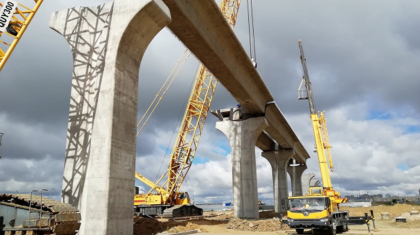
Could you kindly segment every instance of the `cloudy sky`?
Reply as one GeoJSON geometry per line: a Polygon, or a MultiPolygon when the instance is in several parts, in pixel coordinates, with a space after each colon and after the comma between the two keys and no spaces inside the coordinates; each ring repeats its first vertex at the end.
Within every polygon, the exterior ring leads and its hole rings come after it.
{"type": "MultiPolygon", "coordinates": [[[[318,174],[317,156],[312,151],[314,143],[307,101],[297,101],[297,91],[302,74],[297,41],[302,38],[318,111],[326,111],[335,170],[331,175],[334,188],[344,195],[364,193],[374,194],[378,193],[396,195],[418,195],[420,186],[420,103],[418,99],[420,84],[420,2],[416,0],[384,1],[304,1],[254,0],[256,47],[259,73],[266,83],[280,108],[311,156],[306,173],[312,172],[318,174]]],[[[45,1],[45,2],[5,67],[0,73],[0,132],[5,133],[0,150],[0,192],[12,192],[27,193],[34,189],[46,188],[50,197],[59,198],[61,188],[72,73],[72,57],[65,39],[48,28],[49,17],[53,11],[81,5],[97,5],[106,2],[102,0],[45,1]]],[[[138,139],[136,170],[153,180],[166,170],[170,153],[190,89],[199,61],[191,57],[138,139]]],[[[230,148],[226,137],[215,129],[216,118],[209,115],[194,163],[182,188],[193,196],[196,202],[218,202],[232,200],[231,178],[230,148]]],[[[140,71],[138,116],[141,117],[184,50],[182,43],[165,28],[152,42],[145,54],[140,71]]],[[[256,149],[259,197],[268,203],[273,202],[271,168],[267,161],[260,156],[260,150],[256,149]]],[[[237,36],[245,48],[249,48],[246,1],[243,1],[235,30],[237,36]]],[[[217,91],[211,109],[235,107],[236,102],[220,84],[217,91]]]]}

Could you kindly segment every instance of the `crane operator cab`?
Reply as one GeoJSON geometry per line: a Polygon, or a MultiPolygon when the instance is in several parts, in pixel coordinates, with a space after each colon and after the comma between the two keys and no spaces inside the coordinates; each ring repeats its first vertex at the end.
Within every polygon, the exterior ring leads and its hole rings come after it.
{"type": "Polygon", "coordinates": [[[177,196],[176,203],[178,205],[187,205],[191,203],[191,202],[188,192],[179,192],[177,196]]]}
{"type": "Polygon", "coordinates": [[[323,195],[323,189],[320,187],[310,187],[309,190],[309,195],[314,196],[319,196],[323,195]]]}

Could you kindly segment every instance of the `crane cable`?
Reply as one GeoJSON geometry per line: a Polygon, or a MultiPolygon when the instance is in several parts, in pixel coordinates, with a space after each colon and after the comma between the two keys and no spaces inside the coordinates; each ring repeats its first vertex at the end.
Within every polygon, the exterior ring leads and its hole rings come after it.
{"type": "MultiPolygon", "coordinates": [[[[169,147],[176,132],[182,117],[182,110],[181,110],[178,116],[176,124],[170,139],[166,148],[165,155],[163,156],[161,164],[157,174],[155,178],[154,182],[156,182],[158,178],[161,173],[161,169],[165,160],[168,155],[169,147]]],[[[192,90],[192,87],[194,83],[195,79],[193,79],[190,84],[189,90],[192,90]]],[[[187,104],[188,98],[188,93],[184,101],[184,106],[188,105],[187,104]]],[[[195,73],[193,74],[197,74],[199,69],[199,65],[198,65],[195,73]]],[[[166,175],[167,173],[167,172],[163,174],[166,175]]],[[[163,188],[163,185],[162,186],[163,188]]]]}
{"type": "Polygon", "coordinates": [[[257,68],[256,48],[255,41],[254,23],[253,10],[253,1],[251,0],[247,0],[247,8],[248,20],[249,38],[250,54],[251,60],[255,68],[257,68]]]}
{"type": "Polygon", "coordinates": [[[164,96],[176,77],[188,58],[191,54],[187,48],[179,59],[177,63],[174,67],[157,94],[140,120],[137,125],[137,129],[139,127],[146,115],[148,115],[146,119],[137,133],[137,138],[141,132],[151,116],[152,115],[164,96]],[[162,90],[166,87],[166,88],[164,92],[162,94],[162,90]],[[148,113],[151,108],[154,105],[153,109],[148,113]],[[184,58],[183,62],[181,64],[179,63],[183,60],[181,59],[184,58]],[[168,83],[167,87],[166,85],[170,79],[169,85],[168,83]],[[173,74],[176,69],[176,72],[173,76],[173,74]],[[186,56],[184,55],[187,54],[186,56]]]}

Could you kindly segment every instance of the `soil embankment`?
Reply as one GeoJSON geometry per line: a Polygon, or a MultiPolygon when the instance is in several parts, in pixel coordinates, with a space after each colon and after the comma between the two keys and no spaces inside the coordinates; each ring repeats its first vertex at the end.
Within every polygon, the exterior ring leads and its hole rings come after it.
{"type": "MultiPolygon", "coordinates": [[[[161,219],[154,219],[135,217],[134,222],[134,235],[149,235],[163,232],[174,233],[200,229],[203,233],[220,234],[253,234],[257,235],[261,234],[265,235],[278,234],[295,234],[287,225],[283,225],[283,232],[281,232],[279,214],[268,211],[260,212],[260,219],[256,220],[239,219],[233,217],[233,211],[222,212],[205,212],[205,218],[201,219],[185,221],[172,221],[161,219]]],[[[406,223],[396,223],[393,217],[404,215],[413,210],[420,211],[420,206],[405,205],[399,204],[394,206],[379,206],[355,208],[346,208],[342,207],[343,210],[348,210],[351,216],[361,216],[373,209],[376,219],[376,225],[377,229],[372,229],[372,234],[379,235],[388,235],[393,234],[398,235],[402,234],[407,235],[420,235],[420,219],[414,218],[408,219],[406,223]],[[381,220],[380,212],[387,212],[391,215],[391,220],[381,220]]],[[[349,235],[360,234],[365,234],[367,233],[365,224],[360,226],[350,226],[349,235]]],[[[306,233],[310,234],[309,229],[306,233]]]]}

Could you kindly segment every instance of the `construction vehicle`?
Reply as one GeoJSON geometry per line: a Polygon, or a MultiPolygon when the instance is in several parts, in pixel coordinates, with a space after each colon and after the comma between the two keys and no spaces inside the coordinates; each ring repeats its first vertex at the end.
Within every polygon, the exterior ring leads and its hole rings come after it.
{"type": "Polygon", "coordinates": [[[134,197],[134,201],[135,215],[140,216],[145,216],[150,217],[159,216],[171,218],[175,217],[190,216],[199,216],[203,215],[203,210],[191,204],[190,198],[187,192],[174,192],[170,193],[162,187],[158,186],[154,183],[143,176],[136,172],[136,178],[144,182],[154,190],[157,192],[155,193],[139,194],[137,186],[136,189],[136,193],[134,197]]]}
{"type": "Polygon", "coordinates": [[[52,200],[41,196],[31,195],[21,194],[0,194],[0,235],[25,234],[42,235],[46,234],[65,235],[75,235],[77,230],[79,230],[81,217],[77,209],[71,205],[52,200]]]}
{"type": "MultiPolygon", "coordinates": [[[[139,195],[137,191],[134,200],[134,210],[136,215],[147,216],[162,216],[169,217],[202,215],[202,209],[198,208],[193,205],[189,205],[191,201],[187,192],[179,192],[180,188],[192,164],[204,126],[216,87],[218,81],[208,69],[202,64],[200,65],[187,106],[171,155],[168,171],[155,183],[138,173],[135,174],[136,178],[152,188],[147,193],[139,195]],[[159,187],[159,185],[166,175],[167,179],[159,187]]],[[[228,23],[233,29],[235,26],[241,0],[222,0],[219,6],[221,11],[228,23]]]]}
{"type": "Polygon", "coordinates": [[[304,73],[302,81],[298,91],[299,100],[309,100],[310,115],[312,123],[321,176],[323,187],[311,187],[308,196],[296,196],[288,198],[289,208],[287,214],[289,227],[296,229],[297,234],[302,234],[305,229],[312,229],[312,231],[327,229],[329,234],[336,234],[336,232],[344,232],[348,230],[349,218],[348,211],[339,211],[339,204],[347,202],[347,198],[341,198],[340,193],[334,190],[332,186],[327,159],[325,152],[328,153],[330,169],[333,171],[332,159],[329,150],[330,148],[324,113],[316,111],[315,102],[306,64],[306,59],[303,52],[302,41],[299,39],[300,57],[304,73]],[[301,87],[304,83],[304,88],[301,87]]]}
{"type": "Polygon", "coordinates": [[[0,72],[7,61],[32,20],[34,16],[43,2],[43,0],[34,0],[35,4],[32,8],[24,5],[13,0],[5,0],[4,3],[0,3],[0,43],[7,49],[3,50],[0,46],[0,72]]]}

